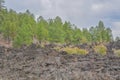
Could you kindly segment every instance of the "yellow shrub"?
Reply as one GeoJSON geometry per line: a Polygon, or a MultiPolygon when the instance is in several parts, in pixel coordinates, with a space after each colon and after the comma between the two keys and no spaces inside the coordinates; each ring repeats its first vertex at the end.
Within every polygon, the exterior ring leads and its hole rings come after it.
{"type": "Polygon", "coordinates": [[[106,55],[107,49],[104,45],[98,45],[94,47],[95,52],[101,54],[102,55],[106,55]]]}
{"type": "Polygon", "coordinates": [[[119,56],[120,58],[120,49],[116,50],[114,50],[115,55],[119,56]]]}
{"type": "Polygon", "coordinates": [[[88,52],[84,49],[80,49],[76,47],[72,48],[68,47],[60,49],[63,51],[65,51],[69,54],[77,54],[86,55],[88,52]]]}

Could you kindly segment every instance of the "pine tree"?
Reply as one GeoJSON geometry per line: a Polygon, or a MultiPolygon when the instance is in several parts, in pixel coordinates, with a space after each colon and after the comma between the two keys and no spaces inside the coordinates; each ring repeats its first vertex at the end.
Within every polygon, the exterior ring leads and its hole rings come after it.
{"type": "Polygon", "coordinates": [[[81,42],[82,36],[82,32],[79,28],[75,27],[73,34],[73,37],[74,41],[72,41],[76,44],[82,43],[81,42]]]}
{"type": "Polygon", "coordinates": [[[47,28],[48,24],[46,20],[41,16],[37,19],[37,24],[36,33],[37,37],[40,41],[44,41],[48,40],[48,32],[47,28]]]}
{"type": "Polygon", "coordinates": [[[0,12],[5,6],[4,5],[5,1],[4,0],[0,0],[0,12]]]}
{"type": "Polygon", "coordinates": [[[74,32],[71,26],[72,26],[70,22],[66,22],[65,20],[65,23],[63,25],[63,29],[65,33],[64,34],[64,39],[65,43],[72,43],[73,39],[73,32],[74,32]]]}

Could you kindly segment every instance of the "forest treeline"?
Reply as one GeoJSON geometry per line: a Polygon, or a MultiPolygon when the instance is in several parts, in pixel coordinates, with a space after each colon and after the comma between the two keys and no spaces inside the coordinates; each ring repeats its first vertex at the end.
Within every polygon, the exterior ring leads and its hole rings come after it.
{"type": "Polygon", "coordinates": [[[5,39],[12,42],[14,46],[29,45],[33,43],[34,39],[36,39],[41,42],[61,43],[65,43],[78,44],[84,43],[101,42],[109,42],[113,40],[112,31],[110,28],[105,27],[103,22],[101,21],[99,21],[97,26],[88,28],[90,29],[84,28],[81,29],[79,26],[79,28],[73,24],[67,21],[63,22],[61,18],[58,16],[53,19],[49,19],[47,20],[40,16],[36,19],[35,18],[33,14],[28,10],[22,13],[18,13],[12,9],[8,10],[2,6],[1,7],[1,2],[0,5],[0,34],[4,36],[4,40],[5,39]]]}

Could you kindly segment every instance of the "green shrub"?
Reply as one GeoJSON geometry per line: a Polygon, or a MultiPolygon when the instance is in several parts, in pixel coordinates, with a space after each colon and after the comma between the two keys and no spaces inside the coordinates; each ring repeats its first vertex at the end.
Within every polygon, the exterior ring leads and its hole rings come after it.
{"type": "Polygon", "coordinates": [[[95,52],[101,54],[102,55],[106,55],[107,49],[104,45],[98,45],[94,47],[95,52]]]}

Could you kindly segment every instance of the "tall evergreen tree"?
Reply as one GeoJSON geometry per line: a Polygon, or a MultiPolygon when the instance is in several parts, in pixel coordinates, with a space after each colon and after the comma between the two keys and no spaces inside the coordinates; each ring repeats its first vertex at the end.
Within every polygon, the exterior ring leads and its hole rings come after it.
{"type": "Polygon", "coordinates": [[[5,1],[4,0],[0,0],[0,12],[5,6],[4,5],[5,1]]]}
{"type": "Polygon", "coordinates": [[[70,22],[66,22],[65,20],[65,23],[63,25],[63,29],[65,33],[64,34],[64,39],[65,43],[71,43],[73,40],[73,30],[71,26],[72,26],[70,22]]]}
{"type": "Polygon", "coordinates": [[[113,41],[113,39],[112,30],[110,28],[106,28],[105,32],[106,30],[104,37],[106,39],[103,39],[107,42],[113,41]]]}
{"type": "Polygon", "coordinates": [[[12,9],[8,10],[7,9],[3,9],[4,7],[4,0],[0,0],[0,33],[2,33],[4,37],[11,41],[16,45],[21,45],[25,44],[26,45],[30,45],[33,41],[34,38],[36,38],[40,41],[45,41],[61,43],[70,43],[77,44],[81,43],[98,42],[108,42],[113,40],[112,31],[110,28],[107,28],[105,27],[103,22],[101,21],[99,21],[98,25],[96,27],[92,27],[88,30],[87,28],[83,28],[82,30],[78,28],[74,25],[69,22],[66,21],[63,23],[61,18],[58,16],[53,19],[45,20],[41,15],[36,21],[34,16],[29,10],[25,10],[27,11],[23,13],[17,13],[13,10],[12,9]]]}
{"type": "Polygon", "coordinates": [[[82,43],[81,42],[82,36],[82,32],[79,28],[75,27],[73,34],[73,37],[74,41],[72,41],[76,44],[82,43]]]}
{"type": "Polygon", "coordinates": [[[37,25],[36,32],[37,38],[41,41],[49,40],[48,39],[48,32],[47,28],[48,24],[46,20],[41,16],[37,19],[37,25]]]}

